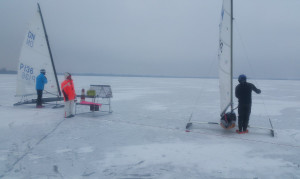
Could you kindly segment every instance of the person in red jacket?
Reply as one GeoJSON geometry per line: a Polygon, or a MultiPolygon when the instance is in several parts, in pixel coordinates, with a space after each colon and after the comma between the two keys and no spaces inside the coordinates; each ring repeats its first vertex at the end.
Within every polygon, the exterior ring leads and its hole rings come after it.
{"type": "Polygon", "coordinates": [[[65,118],[75,117],[74,116],[74,102],[76,99],[76,95],[74,86],[72,78],[70,73],[66,72],[64,75],[65,79],[61,84],[61,89],[64,97],[65,105],[64,109],[65,113],[65,118]]]}

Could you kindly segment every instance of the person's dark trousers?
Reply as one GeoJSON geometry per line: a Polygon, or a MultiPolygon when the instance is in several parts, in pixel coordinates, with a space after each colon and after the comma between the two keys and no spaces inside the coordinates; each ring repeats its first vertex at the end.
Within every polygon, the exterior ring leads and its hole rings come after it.
{"type": "Polygon", "coordinates": [[[239,103],[238,110],[239,115],[238,117],[238,121],[239,131],[246,131],[248,126],[250,114],[251,112],[251,104],[249,105],[240,105],[239,103]]]}
{"type": "Polygon", "coordinates": [[[37,104],[35,105],[39,106],[42,106],[42,98],[43,90],[37,90],[37,104]]]}

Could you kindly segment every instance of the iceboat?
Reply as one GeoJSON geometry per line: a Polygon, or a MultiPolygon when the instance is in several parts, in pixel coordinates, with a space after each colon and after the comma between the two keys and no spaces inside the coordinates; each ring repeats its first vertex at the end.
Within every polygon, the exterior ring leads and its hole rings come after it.
{"type": "Polygon", "coordinates": [[[40,73],[40,69],[45,69],[48,82],[45,86],[43,97],[43,103],[64,100],[61,96],[61,92],[54,63],[44,21],[43,18],[41,9],[39,4],[37,4],[37,10],[34,17],[28,26],[25,37],[21,49],[17,71],[16,97],[18,97],[18,102],[13,105],[31,104],[35,104],[37,96],[35,86],[36,88],[36,78],[40,73]]]}
{"type": "MultiPolygon", "coordinates": [[[[192,120],[192,115],[191,115],[187,124],[186,125],[186,131],[189,131],[192,127],[193,123],[204,124],[214,124],[222,126],[225,129],[231,129],[235,127],[236,121],[236,115],[234,111],[235,110],[233,102],[233,0],[223,0],[223,3],[221,13],[221,18],[219,28],[219,44],[218,57],[219,65],[218,66],[219,78],[220,106],[220,122],[215,122],[209,121],[205,122],[195,121],[192,120]]],[[[274,136],[274,130],[270,119],[269,117],[270,128],[263,127],[259,127],[251,126],[253,128],[257,128],[271,131],[272,136],[274,136]]]]}

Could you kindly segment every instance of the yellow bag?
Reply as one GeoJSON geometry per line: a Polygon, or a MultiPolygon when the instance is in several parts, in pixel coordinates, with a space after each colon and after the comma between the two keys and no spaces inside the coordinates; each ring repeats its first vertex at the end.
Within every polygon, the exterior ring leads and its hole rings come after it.
{"type": "Polygon", "coordinates": [[[88,90],[87,93],[88,96],[96,96],[96,91],[94,90],[88,90]]]}

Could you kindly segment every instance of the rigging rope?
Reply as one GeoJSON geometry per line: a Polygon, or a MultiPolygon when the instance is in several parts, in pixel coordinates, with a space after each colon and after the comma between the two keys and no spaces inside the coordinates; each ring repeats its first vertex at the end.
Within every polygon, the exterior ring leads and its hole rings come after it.
{"type": "MultiPolygon", "coordinates": [[[[193,117],[193,114],[199,101],[200,97],[202,97],[204,88],[204,86],[205,86],[207,85],[202,85],[202,86],[199,92],[199,96],[198,94],[197,96],[192,109],[191,112],[191,113],[188,119],[188,122],[190,122],[193,117]]],[[[208,74],[208,77],[212,77],[211,76],[212,69],[215,64],[215,63],[218,59],[219,58],[215,57],[215,60],[212,60],[209,69],[208,67],[208,72],[205,74],[208,74]]]]}
{"type": "MultiPolygon", "coordinates": [[[[255,76],[255,72],[254,69],[251,64],[249,58],[244,41],[240,33],[238,26],[236,22],[236,18],[234,22],[235,23],[234,26],[235,27],[239,38],[242,44],[242,47],[245,53],[246,60],[248,64],[248,65],[250,68],[251,73],[255,76]]],[[[270,121],[270,116],[265,103],[263,92],[261,94],[261,99],[263,103],[264,109],[266,113],[266,114],[270,121]]],[[[258,85],[256,86],[260,86],[259,82],[255,79],[253,79],[254,83],[258,85]]]]}
{"type": "Polygon", "coordinates": [[[43,90],[47,93],[58,97],[61,97],[57,94],[56,94],[46,91],[48,90],[43,90]]]}

